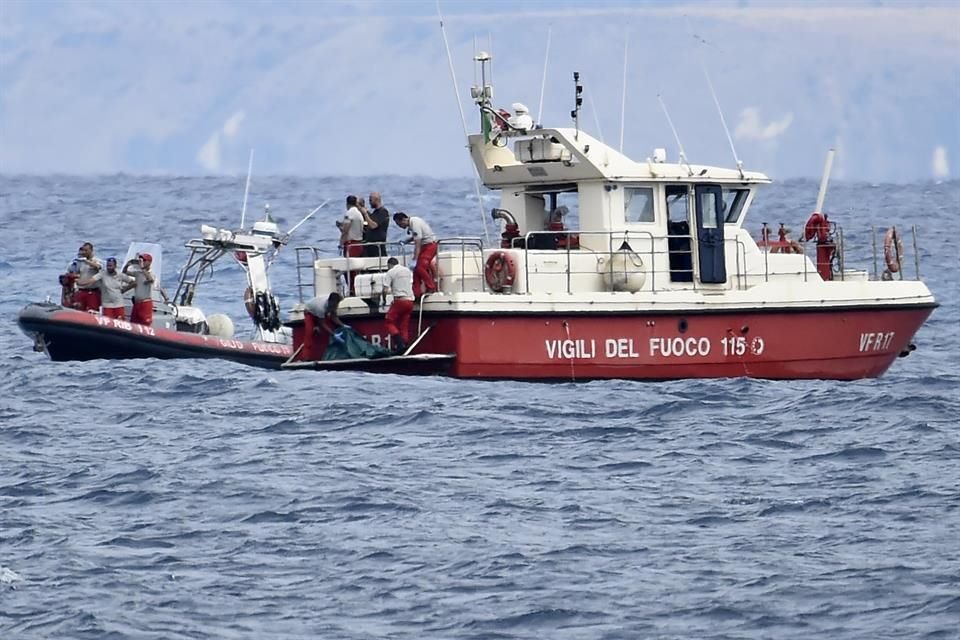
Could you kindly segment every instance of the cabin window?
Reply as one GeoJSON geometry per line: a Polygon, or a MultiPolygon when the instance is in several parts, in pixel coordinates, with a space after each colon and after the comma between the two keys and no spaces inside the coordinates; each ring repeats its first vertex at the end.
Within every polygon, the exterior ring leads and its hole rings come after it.
{"type": "Polygon", "coordinates": [[[626,223],[649,223],[654,222],[654,210],[653,189],[649,187],[628,187],[624,189],[624,210],[626,223]]]}
{"type": "Polygon", "coordinates": [[[704,192],[699,194],[700,204],[700,213],[703,229],[716,229],[718,226],[718,213],[716,204],[717,200],[715,192],[704,192]]]}
{"type": "Polygon", "coordinates": [[[739,218],[749,193],[749,189],[723,189],[723,196],[724,218],[727,223],[735,223],[739,218]]]}
{"type": "MultiPolygon", "coordinates": [[[[669,223],[684,224],[688,223],[688,201],[687,203],[688,189],[686,185],[670,185],[666,187],[666,198],[669,223]]],[[[690,233],[688,224],[686,233],[690,233]]]]}

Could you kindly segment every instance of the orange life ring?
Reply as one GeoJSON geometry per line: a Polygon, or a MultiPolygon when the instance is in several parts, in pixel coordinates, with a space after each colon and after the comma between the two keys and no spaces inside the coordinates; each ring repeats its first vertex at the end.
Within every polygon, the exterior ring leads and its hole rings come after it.
{"type": "Polygon", "coordinates": [[[488,258],[485,264],[485,281],[493,292],[502,292],[508,288],[512,287],[516,277],[516,265],[513,256],[509,253],[502,251],[494,251],[488,258]]]}
{"type": "Polygon", "coordinates": [[[890,273],[897,273],[901,269],[904,252],[902,242],[900,236],[895,227],[891,227],[885,234],[884,243],[884,256],[887,268],[890,273]]]}

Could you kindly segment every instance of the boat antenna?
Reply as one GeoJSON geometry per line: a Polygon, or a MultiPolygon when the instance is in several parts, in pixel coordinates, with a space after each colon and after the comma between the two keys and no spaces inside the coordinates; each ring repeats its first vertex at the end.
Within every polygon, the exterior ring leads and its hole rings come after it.
{"type": "Polygon", "coordinates": [[[828,184],[832,169],[832,165],[835,153],[835,148],[830,148],[827,153],[824,170],[821,180],[816,205],[814,211],[818,213],[822,213],[828,184]]]}
{"type": "Polygon", "coordinates": [[[680,138],[670,116],[662,96],[658,93],[657,98],[665,115],[670,128],[673,134],[679,149],[679,156],[681,163],[687,168],[688,176],[693,176],[693,171],[687,160],[680,138]]]}
{"type": "Polygon", "coordinates": [[[249,158],[247,176],[242,205],[240,228],[243,231],[245,223],[245,216],[247,207],[248,197],[251,180],[252,170],[252,166],[254,155],[254,149],[251,147],[249,158]]]}
{"type": "Polygon", "coordinates": [[[619,150],[622,154],[623,150],[625,119],[626,94],[627,76],[627,62],[628,58],[629,30],[626,30],[625,36],[623,68],[622,89],[621,116],[619,146],[619,150]]]}
{"type": "MultiPolygon", "coordinates": [[[[698,58],[720,118],[723,128],[728,140],[741,179],[745,178],[742,166],[742,162],[738,157],[729,129],[727,125],[716,93],[705,63],[698,49],[698,58]]],[[[694,38],[697,42],[705,45],[709,43],[701,37],[697,36],[692,30],[688,16],[685,16],[688,29],[692,38],[694,38]]]]}
{"type": "MultiPolygon", "coordinates": [[[[441,33],[446,51],[451,78],[456,99],[460,115],[468,153],[470,148],[469,135],[461,99],[457,88],[457,84],[454,66],[448,40],[446,33],[440,6],[440,0],[436,0],[437,13],[439,21],[441,33]]],[[[485,241],[490,245],[490,238],[479,185],[479,180],[475,175],[474,180],[474,187],[484,232],[485,241]]]]}
{"type": "Polygon", "coordinates": [[[548,27],[547,40],[543,70],[540,97],[537,120],[537,124],[542,124],[542,115],[544,100],[546,79],[547,77],[547,69],[551,43],[552,30],[552,26],[548,27]]]}
{"type": "Polygon", "coordinates": [[[311,211],[285,234],[285,238],[288,239],[298,228],[329,203],[330,199],[327,199],[318,206],[311,211]]]}
{"type": "Polygon", "coordinates": [[[575,107],[571,112],[571,117],[573,118],[575,126],[575,140],[578,140],[579,130],[579,115],[581,107],[583,103],[582,92],[583,94],[583,87],[580,81],[580,74],[577,70],[573,72],[573,77],[575,85],[575,107]]]}
{"type": "MultiPolygon", "coordinates": [[[[473,41],[473,54],[475,59],[479,51],[478,39],[476,34],[474,34],[473,41]]],[[[478,84],[478,70],[476,65],[474,65],[473,72],[473,84],[476,85],[478,84]]]]}

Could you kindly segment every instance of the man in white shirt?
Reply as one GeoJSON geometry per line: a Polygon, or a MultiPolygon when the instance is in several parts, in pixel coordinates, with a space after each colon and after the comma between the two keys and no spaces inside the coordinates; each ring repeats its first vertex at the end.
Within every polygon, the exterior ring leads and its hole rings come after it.
{"type": "Polygon", "coordinates": [[[405,352],[410,339],[409,330],[410,317],[414,306],[413,281],[413,273],[405,266],[400,264],[396,257],[390,257],[387,262],[389,268],[383,277],[383,285],[382,296],[384,303],[387,293],[392,293],[393,301],[386,315],[385,324],[393,351],[400,354],[405,352]]]}
{"type": "Polygon", "coordinates": [[[125,314],[123,292],[134,286],[135,278],[131,276],[117,271],[117,258],[109,257],[106,261],[106,270],[97,272],[93,277],[87,280],[77,280],[80,287],[96,284],[99,288],[101,296],[102,316],[124,320],[125,314]]]}
{"type": "Polygon", "coordinates": [[[85,242],[78,251],[78,256],[74,263],[76,267],[78,289],[74,295],[74,304],[82,311],[90,311],[99,312],[101,304],[101,296],[100,289],[97,283],[92,281],[93,276],[101,270],[101,263],[94,255],[94,248],[91,242],[85,242]],[[84,280],[86,285],[80,284],[84,280]]]}
{"type": "Polygon", "coordinates": [[[407,230],[409,237],[405,242],[414,244],[414,259],[416,263],[413,273],[413,290],[415,299],[419,299],[422,295],[437,292],[437,285],[434,277],[433,262],[437,253],[437,238],[428,224],[423,219],[416,216],[409,216],[403,212],[397,212],[393,217],[396,224],[401,228],[407,230]]]}
{"type": "Polygon", "coordinates": [[[134,277],[134,298],[130,321],[136,323],[148,326],[152,325],[153,315],[153,306],[152,291],[156,277],[151,270],[152,262],[152,256],[147,253],[142,253],[129,261],[123,268],[123,273],[134,277]]]}
{"type": "Polygon", "coordinates": [[[346,200],[347,209],[344,217],[336,222],[337,226],[341,232],[339,244],[343,251],[343,256],[354,257],[361,257],[363,253],[362,244],[364,225],[364,217],[358,206],[358,198],[354,195],[349,195],[346,200]]]}

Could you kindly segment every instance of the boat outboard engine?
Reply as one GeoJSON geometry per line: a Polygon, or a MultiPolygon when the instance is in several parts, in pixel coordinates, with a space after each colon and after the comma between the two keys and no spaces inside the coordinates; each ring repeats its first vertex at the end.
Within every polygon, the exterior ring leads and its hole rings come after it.
{"type": "Polygon", "coordinates": [[[833,280],[833,263],[837,248],[833,234],[833,223],[829,222],[826,214],[815,212],[810,217],[805,225],[804,236],[807,241],[816,238],[817,268],[819,274],[824,281],[833,280]]]}

